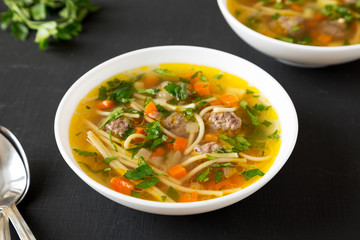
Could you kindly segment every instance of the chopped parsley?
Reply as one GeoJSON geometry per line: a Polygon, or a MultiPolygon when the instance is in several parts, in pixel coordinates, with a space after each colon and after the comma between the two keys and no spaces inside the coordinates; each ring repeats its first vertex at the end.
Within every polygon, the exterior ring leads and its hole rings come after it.
{"type": "Polygon", "coordinates": [[[112,139],[112,132],[110,129],[109,134],[109,138],[110,142],[112,145],[116,153],[117,152],[118,152],[117,146],[115,145],[112,139]]]}
{"type": "Polygon", "coordinates": [[[180,197],[180,194],[175,190],[177,189],[175,189],[171,186],[170,186],[166,194],[175,201],[178,201],[180,197]]]}
{"type": "Polygon", "coordinates": [[[131,196],[139,198],[141,195],[142,194],[134,191],[131,191],[131,196]]]}
{"type": "Polygon", "coordinates": [[[123,139],[125,139],[132,134],[134,134],[136,130],[134,128],[130,128],[127,130],[121,135],[123,139]]]}
{"type": "Polygon", "coordinates": [[[181,101],[185,101],[187,97],[188,93],[187,88],[187,84],[185,84],[181,87],[180,85],[174,83],[170,83],[164,87],[164,89],[179,100],[181,101]]]}
{"type": "Polygon", "coordinates": [[[120,107],[117,108],[111,112],[108,116],[100,126],[98,129],[100,129],[106,125],[108,123],[119,118],[124,115],[124,108],[120,107]]]}
{"type": "Polygon", "coordinates": [[[119,157],[115,156],[113,157],[108,157],[103,160],[104,163],[108,164],[113,160],[117,159],[119,157]]]}
{"type": "Polygon", "coordinates": [[[91,107],[86,105],[86,109],[89,109],[87,110],[91,109],[91,107]]]}
{"type": "Polygon", "coordinates": [[[157,88],[150,88],[148,89],[137,89],[137,92],[140,93],[148,94],[153,95],[155,95],[161,90],[157,88]]]}
{"type": "Polygon", "coordinates": [[[210,169],[209,168],[207,169],[199,175],[197,176],[197,180],[200,182],[205,182],[209,179],[207,178],[206,178],[209,173],[210,173],[210,169]]]}
{"type": "Polygon", "coordinates": [[[261,170],[257,169],[250,169],[252,170],[244,171],[244,172],[240,174],[240,176],[244,176],[247,181],[256,176],[264,176],[264,174],[261,170]]]}
{"type": "Polygon", "coordinates": [[[218,171],[216,171],[215,176],[215,184],[216,184],[221,181],[223,172],[220,170],[218,171]]]}
{"type": "Polygon", "coordinates": [[[236,166],[230,163],[225,163],[223,164],[214,164],[210,167],[212,168],[216,168],[229,167],[236,167],[236,166]]]}
{"type": "Polygon", "coordinates": [[[213,76],[214,79],[218,79],[218,80],[222,79],[224,75],[222,74],[217,74],[213,76]]]}
{"type": "Polygon", "coordinates": [[[273,124],[271,123],[273,122],[267,121],[269,120],[265,120],[260,124],[266,125],[264,126],[268,127],[273,124]]]}
{"type": "Polygon", "coordinates": [[[154,69],[153,72],[154,72],[161,75],[168,76],[177,76],[177,74],[176,73],[171,71],[167,69],[166,69],[156,68],[158,69],[154,69]]]}
{"type": "Polygon", "coordinates": [[[83,132],[79,132],[74,135],[77,136],[78,136],[83,132]]]}
{"type": "Polygon", "coordinates": [[[278,134],[278,130],[274,130],[276,131],[267,137],[270,139],[280,139],[280,135],[278,134]]]}
{"type": "Polygon", "coordinates": [[[220,139],[226,142],[227,142],[233,146],[232,151],[233,152],[240,152],[244,150],[248,150],[251,145],[249,141],[243,137],[239,135],[234,138],[229,138],[228,136],[221,134],[219,134],[220,139]]]}
{"type": "Polygon", "coordinates": [[[206,154],[206,158],[210,160],[216,160],[217,158],[208,154],[206,154]]]}
{"type": "Polygon", "coordinates": [[[183,111],[183,115],[184,115],[186,120],[190,121],[194,120],[194,113],[196,113],[196,111],[194,109],[190,108],[187,109],[183,111]]]}
{"type": "Polygon", "coordinates": [[[146,179],[138,184],[134,186],[137,188],[139,188],[144,189],[149,188],[153,186],[159,182],[160,181],[158,177],[151,177],[150,179],[146,179]]]}
{"type": "Polygon", "coordinates": [[[163,195],[162,194],[161,198],[163,202],[165,202],[167,198],[167,196],[163,195]]]}
{"type": "Polygon", "coordinates": [[[78,149],[75,149],[74,147],[73,151],[74,151],[80,155],[81,156],[96,156],[99,155],[95,152],[91,152],[78,149]]]}
{"type": "Polygon", "coordinates": [[[218,84],[216,86],[221,90],[219,91],[223,91],[222,85],[218,84]]]}

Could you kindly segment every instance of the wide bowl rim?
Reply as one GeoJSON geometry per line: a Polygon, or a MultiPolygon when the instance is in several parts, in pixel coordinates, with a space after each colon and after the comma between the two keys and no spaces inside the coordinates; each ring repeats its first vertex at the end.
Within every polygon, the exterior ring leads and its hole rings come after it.
{"type": "Polygon", "coordinates": [[[331,53],[334,52],[343,52],[344,50],[349,51],[360,48],[360,44],[355,44],[343,46],[321,46],[303,45],[294,43],[290,43],[272,38],[264,35],[246,26],[235,18],[230,12],[227,6],[227,2],[230,0],[217,0],[220,10],[233,25],[239,27],[243,31],[254,36],[262,40],[270,43],[277,46],[282,47],[292,48],[298,50],[310,51],[327,52],[331,53]]]}
{"type": "MultiPolygon", "coordinates": [[[[61,101],[56,112],[54,124],[54,130],[56,142],[60,152],[65,161],[74,172],[87,184],[101,194],[121,204],[129,207],[147,212],[172,215],[185,215],[194,214],[211,211],[224,207],[241,200],[258,190],[275,176],[289,158],[295,146],[298,133],[298,120],[294,104],[285,90],[273,77],[256,65],[240,57],[228,53],[213,49],[194,46],[176,45],[164,46],[151,47],[128,52],[112,58],[96,66],[80,77],[67,91],[61,101]],[[167,203],[144,200],[121,194],[114,191],[102,185],[89,177],[73,160],[66,151],[65,147],[68,141],[64,142],[61,138],[62,136],[60,123],[62,114],[64,114],[66,104],[70,104],[72,96],[79,86],[85,82],[88,77],[119,61],[124,61],[128,58],[147,53],[162,51],[178,51],[180,50],[204,52],[215,55],[222,55],[231,58],[236,59],[246,65],[250,66],[268,77],[268,80],[278,88],[283,94],[287,102],[290,107],[289,112],[292,118],[292,130],[291,134],[292,138],[289,143],[289,147],[285,150],[283,158],[274,163],[266,174],[260,179],[246,188],[234,193],[214,199],[204,201],[188,203],[167,203]],[[169,213],[158,211],[159,209],[174,210],[187,210],[187,212],[169,212],[169,213]]],[[[99,84],[106,80],[102,79],[99,84]]]]}

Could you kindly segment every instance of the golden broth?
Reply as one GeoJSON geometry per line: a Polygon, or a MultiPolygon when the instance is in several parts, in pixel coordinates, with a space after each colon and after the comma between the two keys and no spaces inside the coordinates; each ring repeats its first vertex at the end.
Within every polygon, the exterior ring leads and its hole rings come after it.
{"type": "MultiPolygon", "coordinates": [[[[240,101],[245,102],[250,106],[262,104],[269,108],[259,112],[257,119],[263,123],[267,121],[271,122],[270,127],[263,124],[253,125],[251,117],[245,109],[238,102],[234,115],[241,116],[242,124],[240,128],[234,131],[220,131],[213,134],[220,136],[220,133],[233,138],[240,135],[248,140],[254,138],[254,142],[247,151],[243,149],[243,153],[259,158],[263,156],[270,156],[266,161],[254,161],[248,160],[242,163],[232,162],[233,167],[226,167],[231,175],[225,176],[225,167],[215,168],[216,162],[200,171],[180,184],[171,184],[177,181],[181,182],[183,178],[176,178],[169,174],[171,166],[165,164],[172,160],[177,139],[169,138],[176,143],[164,142],[157,148],[163,148],[167,151],[163,157],[163,165],[156,166],[151,163],[152,157],[147,162],[152,168],[160,169],[163,174],[157,177],[162,181],[147,189],[132,188],[131,195],[149,200],[170,202],[175,201],[199,201],[214,198],[218,196],[213,194],[202,194],[207,191],[213,191],[217,194],[226,195],[246,187],[258,180],[262,177],[257,175],[245,180],[244,172],[256,169],[265,174],[273,163],[278,153],[280,146],[280,138],[270,139],[272,135],[280,132],[280,127],[276,113],[269,103],[255,87],[249,86],[246,81],[236,76],[226,73],[214,68],[196,65],[173,63],[171,64],[160,64],[157,69],[164,69],[176,76],[168,76],[155,73],[153,67],[143,67],[119,74],[107,80],[89,93],[81,100],[72,118],[69,131],[70,148],[98,154],[94,156],[85,156],[74,151],[74,156],[85,173],[98,182],[109,188],[116,190],[111,182],[113,178],[122,177],[128,169],[132,170],[136,168],[138,161],[130,158],[132,152],[124,151],[128,160],[119,157],[108,164],[104,162],[104,158],[117,154],[112,144],[107,144],[107,150],[110,156],[105,156],[90,142],[88,132],[90,131],[106,145],[106,141],[101,139],[101,132],[108,137],[108,132],[97,129],[107,116],[99,116],[98,105],[104,100],[97,100],[100,86],[107,86],[107,82],[117,78],[121,80],[132,81],[139,76],[143,76],[136,82],[143,82],[139,85],[144,85],[151,79],[160,79],[158,84],[166,80],[177,83],[180,77],[193,81],[195,85],[188,84],[188,93],[194,90],[196,84],[208,84],[211,96],[218,99],[194,110],[197,114],[208,105],[214,103],[224,95],[228,94],[236,96],[240,101]],[[211,170],[203,181],[199,181],[199,176],[207,170],[211,170]],[[127,167],[123,169],[113,166],[116,160],[127,167]],[[221,179],[215,184],[217,171],[222,171],[221,179]],[[132,167],[126,165],[127,161],[132,161],[132,167]],[[259,140],[264,146],[255,146],[259,140]],[[89,126],[88,121],[94,124],[96,128],[89,126]],[[196,193],[196,198],[191,195],[196,193]],[[199,75],[194,77],[195,72],[199,75]],[[174,193],[179,195],[174,197],[174,193]],[[199,80],[201,76],[203,80],[199,80]]],[[[185,166],[188,175],[196,167],[208,161],[217,161],[208,156],[215,153],[209,153],[206,158],[185,166]]],[[[175,165],[179,165],[191,157],[199,155],[194,150],[187,155],[179,150],[181,158],[175,165]]],[[[131,126],[137,126],[146,129],[146,121],[140,117],[141,121],[137,119],[129,119],[131,126]]],[[[112,139],[118,148],[124,148],[124,139],[119,136],[112,135],[112,139]]],[[[232,145],[223,140],[219,139],[217,143],[223,147],[231,149],[232,145]]],[[[198,144],[205,144],[203,136],[198,144]]],[[[140,181],[152,179],[154,177],[145,177],[140,181]]],[[[110,111],[122,105],[117,103],[110,111]]],[[[194,96],[188,94],[188,98],[199,97],[195,94],[194,96]]],[[[159,122],[163,125],[165,120],[160,118],[159,122]]],[[[132,181],[138,184],[140,179],[132,181]]],[[[183,106],[192,101],[185,102],[183,106]]],[[[134,100],[140,100],[133,96],[134,100]]],[[[126,108],[130,108],[127,102],[126,108]]],[[[131,147],[137,146],[131,143],[131,147]]],[[[174,112],[182,112],[178,110],[174,112]]]]}
{"type": "Polygon", "coordinates": [[[322,0],[288,0],[284,1],[268,0],[228,0],[228,8],[231,14],[239,21],[248,27],[260,33],[269,37],[288,42],[306,45],[321,46],[339,46],[356,44],[360,44],[360,2],[355,0],[334,1],[322,0]]]}

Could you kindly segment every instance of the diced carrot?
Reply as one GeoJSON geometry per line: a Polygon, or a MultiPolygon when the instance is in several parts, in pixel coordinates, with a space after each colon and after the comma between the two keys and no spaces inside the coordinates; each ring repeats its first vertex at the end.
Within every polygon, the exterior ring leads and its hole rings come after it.
{"type": "Polygon", "coordinates": [[[301,12],[302,10],[302,9],[299,5],[295,4],[292,4],[291,7],[291,9],[296,11],[301,12]]]}
{"type": "Polygon", "coordinates": [[[229,106],[235,106],[239,105],[240,100],[239,99],[238,97],[233,94],[226,94],[222,96],[221,95],[220,100],[224,105],[229,106]]]}
{"type": "Polygon", "coordinates": [[[151,88],[157,85],[159,81],[159,78],[153,76],[149,76],[142,79],[142,80],[144,83],[145,88],[151,88]]]}
{"type": "Polygon", "coordinates": [[[319,21],[325,19],[325,17],[321,12],[317,12],[314,17],[315,20],[319,21]]]}
{"type": "Polygon", "coordinates": [[[180,137],[176,138],[176,139],[173,146],[173,150],[175,151],[179,150],[180,151],[184,151],[186,149],[187,143],[187,139],[185,138],[180,137]]]}
{"type": "Polygon", "coordinates": [[[218,135],[215,133],[207,133],[205,136],[205,142],[217,142],[218,140],[218,135]]]}
{"type": "Polygon", "coordinates": [[[150,102],[146,105],[145,110],[145,114],[149,117],[153,119],[155,119],[159,116],[159,112],[156,107],[156,105],[152,102],[150,102]]]}
{"type": "Polygon", "coordinates": [[[216,106],[223,105],[223,103],[219,100],[215,100],[217,101],[210,102],[211,107],[212,106],[216,106]]]}
{"type": "Polygon", "coordinates": [[[205,96],[210,94],[211,93],[210,88],[210,87],[209,83],[195,83],[194,86],[194,90],[197,91],[198,95],[201,96],[205,96]]]}
{"type": "Polygon", "coordinates": [[[134,190],[135,186],[135,184],[129,180],[125,178],[121,177],[113,177],[110,182],[110,185],[112,189],[116,191],[127,195],[131,195],[131,191],[134,190]]]}
{"type": "MultiPolygon", "coordinates": [[[[146,132],[144,128],[140,127],[134,127],[135,129],[135,133],[138,134],[146,134],[146,132]]],[[[136,142],[141,142],[145,139],[141,138],[134,138],[133,141],[136,142]]]]}
{"type": "Polygon", "coordinates": [[[169,175],[175,178],[181,178],[186,176],[187,175],[187,171],[186,170],[183,166],[179,165],[176,165],[174,166],[169,169],[168,170],[169,175]]]}
{"type": "Polygon", "coordinates": [[[135,133],[140,134],[146,134],[146,132],[144,128],[140,127],[134,127],[135,129],[135,133]]]}
{"type": "Polygon", "coordinates": [[[236,185],[239,186],[244,182],[244,177],[240,176],[237,174],[233,174],[229,179],[231,183],[236,185]]]}
{"type": "Polygon", "coordinates": [[[327,45],[331,42],[332,38],[332,36],[327,34],[322,33],[320,34],[316,37],[317,42],[318,42],[322,45],[327,45]]]}
{"type": "Polygon", "coordinates": [[[152,154],[151,157],[161,157],[165,155],[167,151],[166,150],[166,149],[162,147],[158,147],[154,149],[152,154]]]}
{"type": "Polygon", "coordinates": [[[230,180],[228,179],[220,181],[216,184],[215,185],[215,181],[208,181],[207,185],[208,189],[217,190],[221,190],[219,189],[223,190],[230,189],[232,188],[232,184],[230,180]]]}
{"type": "Polygon", "coordinates": [[[168,149],[172,150],[174,145],[173,143],[167,143],[165,144],[168,149]]]}
{"type": "Polygon", "coordinates": [[[96,104],[96,108],[100,109],[101,110],[108,110],[114,107],[115,105],[115,101],[109,100],[105,100],[101,102],[96,104]]]}
{"type": "Polygon", "coordinates": [[[198,193],[196,192],[190,192],[182,194],[179,200],[179,202],[193,202],[197,201],[198,193]]]}

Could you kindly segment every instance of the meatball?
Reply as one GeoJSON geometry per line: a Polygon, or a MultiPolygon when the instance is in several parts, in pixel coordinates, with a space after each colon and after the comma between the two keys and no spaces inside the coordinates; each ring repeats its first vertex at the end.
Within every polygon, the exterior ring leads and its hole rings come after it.
{"type": "Polygon", "coordinates": [[[221,150],[222,148],[218,143],[214,142],[210,142],[202,145],[195,145],[194,149],[195,149],[198,154],[200,154],[216,152],[216,150],[221,150]]]}
{"type": "Polygon", "coordinates": [[[180,114],[175,112],[170,115],[171,116],[166,117],[163,123],[164,127],[178,136],[187,138],[189,135],[189,133],[185,131],[186,127],[186,123],[185,119],[182,114],[180,114]]]}
{"type": "Polygon", "coordinates": [[[110,130],[117,135],[121,135],[125,133],[129,128],[129,124],[130,125],[128,121],[124,119],[119,118],[119,119],[114,120],[109,123],[108,122],[105,126],[106,129],[110,131],[110,130]]]}
{"type": "Polygon", "coordinates": [[[319,25],[319,32],[330,35],[335,39],[342,39],[346,36],[347,32],[347,26],[345,22],[342,23],[338,21],[332,20],[333,21],[328,20],[321,22],[319,25]]]}
{"type": "Polygon", "coordinates": [[[236,115],[232,112],[223,112],[219,113],[213,112],[211,114],[207,115],[210,122],[208,123],[208,127],[210,131],[213,130],[236,130],[240,128],[242,123],[242,122],[241,118],[236,115]]]}
{"type": "Polygon", "coordinates": [[[298,38],[303,36],[305,32],[304,24],[304,20],[302,17],[298,16],[293,17],[289,16],[281,16],[272,24],[273,28],[274,26],[278,26],[283,29],[287,31],[286,32],[289,36],[298,38]]]}

